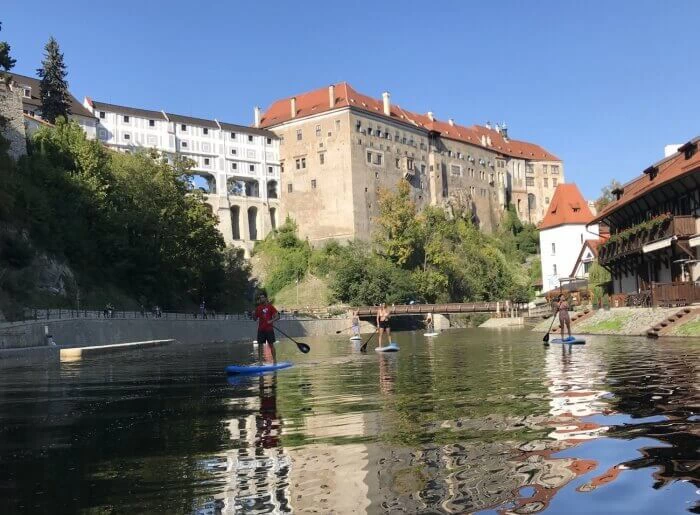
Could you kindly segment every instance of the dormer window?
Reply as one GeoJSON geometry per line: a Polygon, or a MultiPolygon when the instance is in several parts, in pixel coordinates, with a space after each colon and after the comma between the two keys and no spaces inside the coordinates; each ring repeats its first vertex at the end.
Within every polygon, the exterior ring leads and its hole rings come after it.
{"type": "Polygon", "coordinates": [[[658,172],[658,168],[654,166],[649,167],[643,171],[643,174],[648,175],[651,181],[652,180],[656,177],[656,176],[658,172]]]}
{"type": "Polygon", "coordinates": [[[611,192],[616,198],[616,200],[620,200],[621,196],[623,195],[624,189],[625,188],[616,188],[611,191],[611,192]]]}
{"type": "Polygon", "coordinates": [[[31,98],[31,88],[24,88],[23,93],[24,97],[29,98],[31,98]]]}

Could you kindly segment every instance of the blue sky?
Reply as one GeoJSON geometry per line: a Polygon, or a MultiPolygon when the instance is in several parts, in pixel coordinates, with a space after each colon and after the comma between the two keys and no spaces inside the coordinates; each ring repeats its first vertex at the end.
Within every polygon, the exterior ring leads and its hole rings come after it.
{"type": "Polygon", "coordinates": [[[265,108],[276,99],[344,80],[360,91],[378,98],[383,90],[391,91],[393,102],[419,112],[433,111],[439,119],[453,118],[463,124],[507,121],[511,137],[538,143],[563,159],[567,182],[576,182],[587,198],[595,198],[612,177],[625,182],[662,157],[664,144],[684,142],[700,134],[700,69],[698,65],[700,1],[578,1],[426,2],[402,1],[346,2],[170,1],[70,2],[2,0],[0,39],[7,40],[17,61],[16,72],[30,74],[39,66],[45,41],[54,34],[66,56],[71,91],[81,99],[85,95],[104,101],[250,124],[254,104],[265,108]]]}

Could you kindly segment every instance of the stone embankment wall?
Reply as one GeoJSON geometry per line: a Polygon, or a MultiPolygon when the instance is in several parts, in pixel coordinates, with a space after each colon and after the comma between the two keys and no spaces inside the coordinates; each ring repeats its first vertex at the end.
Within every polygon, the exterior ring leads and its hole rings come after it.
{"type": "MultiPolygon", "coordinates": [[[[572,332],[576,334],[593,334],[616,335],[645,336],[648,329],[679,310],[679,308],[630,308],[624,307],[598,310],[591,316],[578,323],[572,324],[572,332]]],[[[551,317],[534,327],[533,331],[545,332],[551,323],[551,317]]],[[[555,322],[555,328],[559,323],[555,322]]]]}
{"type": "MultiPolygon", "coordinates": [[[[69,347],[104,345],[151,340],[174,339],[182,343],[201,343],[219,341],[253,341],[256,337],[256,322],[248,320],[203,320],[199,319],[177,320],[155,319],[80,319],[37,321],[7,324],[0,324],[0,349],[37,347],[46,345],[45,325],[57,345],[69,347]]],[[[349,336],[350,319],[330,319],[318,320],[308,319],[306,320],[283,320],[275,323],[281,330],[293,337],[335,335],[338,330],[349,336]]],[[[366,333],[374,331],[374,327],[366,322],[362,322],[361,330],[366,333]]],[[[278,338],[282,339],[282,334],[277,334],[278,338]]]]}
{"type": "Polygon", "coordinates": [[[9,155],[16,160],[27,153],[26,142],[26,138],[21,98],[19,88],[12,92],[0,76],[0,118],[4,118],[6,123],[4,127],[0,126],[0,134],[10,142],[9,155]]]}

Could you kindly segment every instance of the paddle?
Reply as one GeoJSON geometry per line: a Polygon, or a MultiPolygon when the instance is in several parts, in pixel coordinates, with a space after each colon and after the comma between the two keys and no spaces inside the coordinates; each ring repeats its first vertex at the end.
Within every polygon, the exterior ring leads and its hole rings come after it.
{"type": "Polygon", "coordinates": [[[310,349],[310,346],[305,343],[299,342],[285,333],[276,326],[274,326],[274,329],[278,331],[283,335],[295,343],[300,351],[303,353],[309,353],[310,349]]]}
{"type": "Polygon", "coordinates": [[[363,352],[365,351],[370,340],[378,333],[378,328],[360,347],[360,351],[363,352]]]}
{"type": "Polygon", "coordinates": [[[346,331],[350,329],[353,329],[351,328],[355,326],[351,326],[341,330],[338,330],[334,333],[339,334],[346,331]]]}
{"type": "Polygon", "coordinates": [[[549,342],[550,332],[556,319],[556,315],[553,315],[553,319],[549,329],[543,338],[543,342],[546,344],[549,342]]]}

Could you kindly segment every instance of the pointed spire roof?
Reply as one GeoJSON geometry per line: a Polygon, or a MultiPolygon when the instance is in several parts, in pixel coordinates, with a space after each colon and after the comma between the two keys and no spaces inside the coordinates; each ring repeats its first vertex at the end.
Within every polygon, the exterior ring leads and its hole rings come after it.
{"type": "Polygon", "coordinates": [[[590,223],[594,218],[587,204],[576,185],[573,183],[558,184],[545,216],[539,226],[540,230],[550,229],[558,226],[572,224],[585,225],[590,223]]]}

